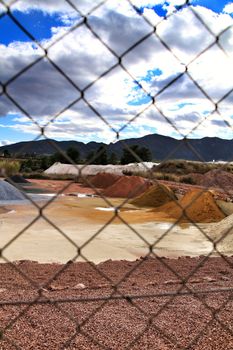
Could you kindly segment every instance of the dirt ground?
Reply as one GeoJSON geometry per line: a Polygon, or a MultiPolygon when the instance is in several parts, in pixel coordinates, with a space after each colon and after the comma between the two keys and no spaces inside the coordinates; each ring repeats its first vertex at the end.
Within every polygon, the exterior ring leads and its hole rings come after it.
{"type": "MultiPolygon", "coordinates": [[[[84,184],[76,183],[72,183],[72,181],[66,180],[55,180],[33,179],[28,180],[32,183],[33,187],[40,188],[45,190],[49,192],[61,192],[65,194],[72,193],[84,193],[95,194],[95,189],[88,186],[89,182],[84,184]]],[[[182,195],[186,193],[191,189],[197,188],[198,189],[206,189],[206,187],[195,185],[191,185],[182,183],[178,183],[170,181],[159,180],[158,182],[164,184],[168,186],[173,190],[182,195]]],[[[233,200],[232,193],[228,193],[230,192],[219,188],[213,188],[214,194],[216,199],[221,200],[225,200],[229,198],[233,200]]],[[[102,189],[97,189],[98,193],[102,189]]]]}
{"type": "MultiPolygon", "coordinates": [[[[158,217],[147,209],[137,209],[123,199],[84,198],[75,196],[61,196],[55,199],[49,195],[46,200],[30,203],[8,205],[9,212],[0,214],[0,222],[2,255],[0,267],[0,350],[153,350],[233,350],[233,302],[232,294],[233,272],[233,248],[228,257],[212,253],[213,246],[203,233],[208,226],[214,228],[215,224],[176,225],[165,218],[158,217]]],[[[35,181],[35,187],[47,188],[52,192],[57,192],[64,186],[64,182],[35,181]]],[[[73,189],[65,193],[94,193],[90,188],[86,189],[79,184],[75,184],[73,189]]]]}
{"type": "MultiPolygon", "coordinates": [[[[77,255],[77,250],[81,247],[83,256],[79,256],[79,260],[87,259],[97,263],[110,259],[121,259],[134,260],[148,253],[149,246],[152,245],[155,252],[161,256],[175,257],[187,255],[192,256],[197,256],[211,252],[213,245],[202,232],[207,227],[214,226],[203,224],[189,225],[180,223],[170,219],[165,213],[157,213],[145,208],[140,209],[128,203],[128,199],[106,198],[87,198],[77,197],[77,193],[81,195],[85,193],[90,195],[96,193],[93,189],[78,183],[69,185],[71,181],[41,180],[30,180],[33,184],[30,188],[46,190],[50,193],[61,193],[63,188],[66,195],[55,198],[49,195],[46,200],[20,205],[10,204],[6,207],[11,212],[1,214],[0,219],[1,239],[1,245],[3,256],[11,261],[23,259],[35,260],[41,262],[59,262],[64,263],[77,255]]],[[[232,203],[224,203],[224,207],[230,214],[232,203]]],[[[233,254],[233,249],[228,252],[233,254]]]]}
{"type": "Polygon", "coordinates": [[[201,350],[233,350],[232,284],[233,280],[233,258],[203,258],[157,259],[153,257],[132,262],[126,261],[108,261],[97,265],[84,263],[52,264],[40,264],[33,262],[23,261],[13,264],[0,264],[0,312],[1,332],[0,349],[5,350],[61,350],[97,350],[101,349],[116,350],[176,350],[180,349],[201,350]]]}
{"type": "Polygon", "coordinates": [[[73,193],[82,193],[91,194],[95,193],[94,189],[90,187],[87,187],[85,184],[75,183],[69,180],[53,180],[35,179],[31,179],[29,180],[34,188],[39,188],[47,191],[53,193],[58,193],[58,192],[66,194],[73,193]]]}
{"type": "MultiPolygon", "coordinates": [[[[127,203],[117,211],[117,218],[114,211],[109,211],[109,205],[116,208],[122,205],[122,199],[112,199],[108,202],[100,198],[80,198],[66,196],[68,197],[58,197],[55,201],[52,197],[48,197],[49,203],[44,201],[33,204],[15,205],[7,206],[11,211],[0,216],[1,241],[2,255],[11,261],[23,259],[35,260],[41,262],[65,262],[76,256],[79,247],[84,257],[96,263],[110,259],[122,259],[133,260],[148,253],[150,244],[158,255],[171,256],[175,257],[184,255],[197,256],[201,254],[207,254],[213,249],[213,245],[201,231],[210,225],[208,224],[187,225],[189,224],[177,225],[173,222],[157,221],[156,213],[151,212],[147,209],[136,209],[127,203]]],[[[83,260],[80,256],[78,260],[83,260]]]]}

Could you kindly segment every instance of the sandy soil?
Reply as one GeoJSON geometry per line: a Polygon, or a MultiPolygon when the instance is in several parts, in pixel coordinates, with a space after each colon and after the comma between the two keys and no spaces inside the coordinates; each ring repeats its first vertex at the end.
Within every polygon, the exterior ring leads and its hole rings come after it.
{"type": "Polygon", "coordinates": [[[161,222],[161,215],[157,217],[155,213],[151,212],[147,209],[138,210],[126,202],[117,212],[117,217],[114,211],[107,211],[111,205],[113,209],[122,206],[122,199],[114,199],[104,200],[100,198],[81,198],[69,197],[60,197],[54,200],[48,196],[50,203],[42,202],[36,204],[18,205],[9,205],[8,207],[11,211],[0,216],[1,246],[3,256],[11,261],[22,259],[28,259],[43,262],[65,262],[77,256],[77,252],[80,247],[83,255],[78,257],[79,260],[87,259],[97,263],[109,259],[125,259],[132,260],[148,253],[150,244],[158,255],[175,257],[184,255],[197,256],[201,254],[207,254],[213,249],[212,244],[204,235],[201,230],[207,228],[206,224],[192,225],[185,224],[181,226],[171,222],[161,222]],[[42,214],[40,217],[40,209],[42,214]]]}
{"type": "Polygon", "coordinates": [[[97,265],[82,263],[70,263],[66,265],[44,264],[22,261],[12,265],[0,264],[0,310],[1,332],[0,349],[5,350],[59,350],[63,349],[70,350],[171,350],[189,349],[194,350],[232,350],[233,346],[232,298],[233,266],[233,259],[211,258],[207,260],[200,258],[160,259],[139,259],[135,262],[119,261],[110,261],[97,265]]]}

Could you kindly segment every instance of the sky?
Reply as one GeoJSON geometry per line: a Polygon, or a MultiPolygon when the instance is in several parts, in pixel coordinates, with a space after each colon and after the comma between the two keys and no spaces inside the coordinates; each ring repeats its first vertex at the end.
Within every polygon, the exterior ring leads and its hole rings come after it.
{"type": "Polygon", "coordinates": [[[182,0],[68,0],[1,0],[0,8],[0,145],[41,138],[42,129],[45,137],[61,140],[95,141],[108,143],[115,142],[117,137],[123,139],[156,133],[177,138],[219,137],[233,139],[233,12],[233,2],[220,0],[190,0],[188,5],[182,0]],[[26,29],[25,33],[18,23],[26,29]]]}

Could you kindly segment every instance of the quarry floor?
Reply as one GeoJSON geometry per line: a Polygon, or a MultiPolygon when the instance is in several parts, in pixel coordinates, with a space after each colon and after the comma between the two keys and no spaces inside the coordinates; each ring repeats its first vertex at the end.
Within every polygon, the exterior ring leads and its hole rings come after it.
{"type": "Polygon", "coordinates": [[[0,216],[1,243],[2,255],[7,259],[11,261],[26,259],[42,262],[64,262],[76,258],[78,262],[87,259],[96,263],[110,259],[121,259],[134,260],[149,253],[149,246],[153,247],[153,252],[161,256],[177,257],[182,256],[197,256],[210,253],[212,249],[212,245],[200,231],[215,224],[199,224],[193,225],[185,224],[179,225],[173,222],[159,221],[149,209],[137,209],[128,203],[122,204],[123,199],[84,198],[69,196],[61,196],[55,199],[49,196],[44,201],[37,201],[33,204],[29,202],[22,205],[10,204],[6,206],[10,211],[0,216]],[[111,208],[121,207],[116,214],[111,208]],[[82,255],[77,256],[79,247],[82,255]]]}
{"type": "MultiPolygon", "coordinates": [[[[210,227],[215,228],[215,224],[177,225],[164,219],[160,221],[147,209],[138,209],[123,199],[107,199],[82,197],[82,193],[94,193],[75,183],[71,191],[79,192],[81,197],[74,196],[60,196],[55,199],[52,195],[34,196],[35,203],[27,202],[22,204],[12,203],[5,205],[10,211],[0,215],[0,224],[2,256],[0,267],[0,350],[99,350],[103,349],[112,350],[233,350],[233,319],[232,308],[233,256],[215,257],[215,253],[208,257],[212,250],[212,245],[201,231],[210,227]],[[150,245],[152,253],[146,258],[150,245]],[[110,207],[118,209],[115,213],[110,207]],[[93,263],[82,263],[87,260],[93,263]]],[[[230,215],[232,211],[231,204],[226,203],[230,215]]],[[[52,193],[55,190],[48,185],[52,193]]],[[[68,187],[66,193],[70,193],[68,187]]]]}

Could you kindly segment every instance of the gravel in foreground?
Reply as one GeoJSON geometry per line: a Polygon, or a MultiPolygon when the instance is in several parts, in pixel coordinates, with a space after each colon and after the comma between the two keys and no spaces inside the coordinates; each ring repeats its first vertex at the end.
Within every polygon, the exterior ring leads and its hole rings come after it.
{"type": "Polygon", "coordinates": [[[70,263],[66,265],[52,264],[41,264],[34,262],[24,261],[0,265],[0,323],[1,331],[0,350],[6,350],[79,349],[84,350],[110,349],[115,350],[140,349],[172,350],[170,349],[233,350],[233,300],[232,296],[233,272],[233,258],[195,258],[183,257],[178,259],[163,258],[159,260],[155,258],[139,259],[135,262],[123,261],[107,261],[98,265],[86,263],[70,263]]]}

